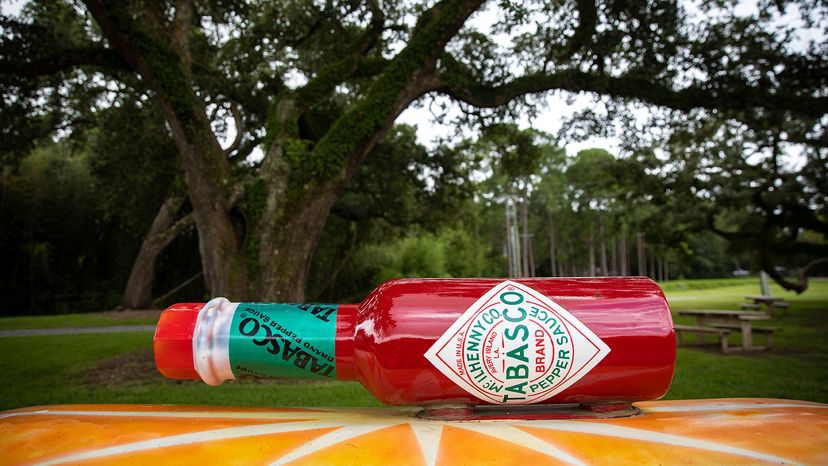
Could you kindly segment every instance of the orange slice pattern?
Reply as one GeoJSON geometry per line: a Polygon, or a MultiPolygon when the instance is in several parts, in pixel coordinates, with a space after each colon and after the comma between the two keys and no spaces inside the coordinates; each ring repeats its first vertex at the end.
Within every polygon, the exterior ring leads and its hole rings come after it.
{"type": "Polygon", "coordinates": [[[602,420],[480,421],[468,422],[431,421],[415,418],[416,409],[314,409],[120,405],[68,405],[21,409],[0,413],[0,464],[182,464],[267,464],[453,465],[612,464],[626,463],[647,464],[735,464],[754,463],[828,464],[828,405],[798,401],[763,399],[722,399],[639,403],[642,414],[629,418],[602,420]]]}

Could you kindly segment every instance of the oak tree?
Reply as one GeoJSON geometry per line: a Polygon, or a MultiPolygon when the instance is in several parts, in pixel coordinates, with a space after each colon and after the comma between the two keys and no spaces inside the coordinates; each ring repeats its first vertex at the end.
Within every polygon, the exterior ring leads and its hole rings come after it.
{"type": "MultiPolygon", "coordinates": [[[[550,2],[443,0],[423,4],[364,0],[240,3],[215,0],[83,0],[75,3],[34,2],[21,18],[4,17],[0,61],[3,101],[4,137],[20,142],[59,127],[65,130],[77,123],[71,111],[52,112],[73,107],[71,88],[77,82],[126,85],[152,99],[171,134],[178,152],[197,231],[205,279],[211,293],[238,299],[302,300],[314,250],[337,198],[404,109],[428,96],[447,95],[471,115],[491,116],[540,103],[538,96],[551,91],[601,96],[612,102],[635,103],[682,112],[696,111],[723,112],[749,124],[769,115],[811,123],[823,120],[827,106],[823,49],[790,50],[785,35],[766,32],[776,16],[762,13],[739,17],[732,2],[704,2],[718,13],[699,20],[681,3],[668,0],[628,1],[559,0],[550,2]],[[233,121],[239,136],[222,146],[222,121],[233,121]],[[473,20],[479,11],[496,19],[487,31],[473,20]],[[258,146],[260,157],[249,157],[258,146]]],[[[773,8],[797,7],[795,2],[775,1],[773,8]]],[[[804,15],[819,22],[819,10],[809,13],[802,1],[804,15]]]]}

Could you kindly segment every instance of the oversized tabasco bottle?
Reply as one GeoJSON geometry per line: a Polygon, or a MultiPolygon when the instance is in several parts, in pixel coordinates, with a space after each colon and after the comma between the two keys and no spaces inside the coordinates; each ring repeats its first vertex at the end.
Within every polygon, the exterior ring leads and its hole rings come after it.
{"type": "Polygon", "coordinates": [[[360,304],[312,304],[234,303],[219,297],[207,303],[175,304],[162,313],[153,341],[157,368],[168,378],[201,379],[212,386],[243,376],[268,377],[294,377],[359,381],[382,402],[394,405],[452,405],[627,402],[656,399],[668,391],[675,365],[675,336],[670,312],[663,293],[653,281],[639,277],[598,278],[466,279],[397,279],[382,284],[360,304]]]}

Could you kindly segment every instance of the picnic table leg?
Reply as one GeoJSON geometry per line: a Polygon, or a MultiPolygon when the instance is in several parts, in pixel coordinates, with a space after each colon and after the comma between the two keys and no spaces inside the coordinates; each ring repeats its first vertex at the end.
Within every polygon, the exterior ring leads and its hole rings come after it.
{"type": "Polygon", "coordinates": [[[747,320],[743,320],[741,323],[742,343],[743,351],[750,351],[752,348],[752,329],[751,322],[747,320]]]}
{"type": "MultiPolygon", "coordinates": [[[[696,333],[696,343],[700,345],[704,344],[704,335],[700,333],[696,333]]],[[[702,316],[698,316],[697,319],[697,325],[698,327],[702,327],[706,324],[704,317],[702,316]]]]}

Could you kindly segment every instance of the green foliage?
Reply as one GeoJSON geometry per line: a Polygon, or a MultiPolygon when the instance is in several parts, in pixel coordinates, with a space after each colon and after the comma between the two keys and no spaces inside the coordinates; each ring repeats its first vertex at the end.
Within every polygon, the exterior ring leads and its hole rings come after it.
{"type": "Polygon", "coordinates": [[[196,118],[196,96],[181,56],[173,50],[173,46],[165,35],[159,35],[157,30],[164,26],[154,22],[153,14],[146,14],[142,21],[136,19],[135,11],[127,5],[111,5],[106,8],[106,13],[112,20],[122,41],[127,42],[127,46],[138,49],[142,63],[138,71],[146,79],[152,80],[159,90],[159,97],[171,106],[173,110],[185,125],[196,118]]]}
{"type": "Polygon", "coordinates": [[[521,130],[515,125],[498,124],[485,129],[482,140],[492,146],[496,160],[495,167],[495,174],[510,179],[522,179],[538,172],[541,164],[546,161],[542,158],[549,153],[548,149],[551,145],[550,136],[531,129],[521,130]]]}
{"type": "Polygon", "coordinates": [[[298,139],[294,138],[290,138],[284,143],[285,161],[296,171],[303,171],[302,162],[310,157],[312,146],[312,141],[298,139]]]}
{"type": "Polygon", "coordinates": [[[95,194],[99,198],[107,219],[118,221],[132,248],[143,239],[147,227],[152,221],[159,207],[169,194],[185,191],[180,163],[174,143],[158,114],[158,110],[152,102],[141,102],[140,96],[125,92],[118,104],[102,111],[97,116],[97,127],[88,133],[89,162],[94,181],[95,194]]]}
{"type": "Polygon", "coordinates": [[[428,59],[439,54],[435,46],[445,41],[442,38],[463,3],[456,0],[448,0],[442,4],[439,13],[421,16],[406,47],[397,55],[368,89],[365,96],[345,111],[315,147],[312,155],[303,166],[303,172],[324,179],[337,174],[342,168],[346,160],[380,128],[387,127],[391,118],[397,114],[400,97],[412,76],[426,64],[428,59]]]}
{"type": "Polygon", "coordinates": [[[703,231],[687,235],[686,249],[677,251],[676,260],[672,268],[675,277],[726,277],[730,275],[731,271],[743,265],[749,267],[752,262],[750,255],[737,255],[729,254],[727,241],[714,233],[709,231],[703,231]]]}
{"type": "MultiPolygon", "coordinates": [[[[4,194],[0,204],[0,246],[10,265],[4,269],[0,283],[13,295],[1,309],[3,313],[40,313],[98,311],[116,306],[138,249],[159,207],[168,195],[184,190],[177,153],[162,120],[158,119],[154,108],[133,94],[123,93],[119,104],[94,115],[97,127],[70,140],[44,144],[22,160],[15,170],[8,166],[1,184],[4,194]]],[[[191,232],[182,236],[177,250],[161,258],[161,270],[157,283],[162,292],[179,284],[198,269],[197,249],[191,232]]]]}
{"type": "MultiPolygon", "coordinates": [[[[620,196],[622,189],[616,179],[618,162],[610,153],[602,149],[587,149],[578,152],[566,171],[567,180],[575,191],[573,200],[579,201],[587,207],[594,201],[604,204],[620,196]]],[[[603,204],[600,208],[607,208],[603,204]]]]}
{"type": "MultiPolygon", "coordinates": [[[[690,15],[679,2],[500,2],[493,6],[497,20],[489,32],[467,20],[479,6],[472,2],[447,0],[428,5],[412,2],[196,2],[194,20],[178,23],[181,4],[133,1],[116,3],[90,13],[82,3],[35,1],[26,5],[22,18],[3,17],[0,50],[0,130],[3,161],[13,166],[38,143],[65,138],[89,154],[96,215],[85,233],[115,258],[105,277],[110,296],[128,265],[127,251],[135,250],[162,198],[177,188],[202,196],[197,208],[223,207],[234,182],[253,179],[243,204],[223,210],[239,236],[205,248],[225,248],[244,255],[253,275],[270,268],[258,258],[263,193],[288,183],[277,215],[291,215],[323,186],[341,194],[316,251],[309,292],[350,297],[365,287],[366,276],[345,285],[338,274],[361,248],[406,242],[415,233],[428,234],[435,251],[467,251],[464,266],[445,259],[444,273],[503,273],[503,202],[530,202],[529,227],[538,252],[548,250],[550,214],[556,220],[561,259],[584,268],[588,237],[603,245],[642,233],[653,254],[669,258],[677,273],[692,276],[725,273],[731,265],[727,254],[753,270],[780,258],[791,267],[825,254],[825,49],[817,44],[800,50],[792,46],[798,27],[779,26],[782,7],[745,15],[734,2],[714,2],[717,15],[690,15]],[[550,136],[507,123],[530,114],[542,101],[533,95],[550,90],[604,99],[564,125],[564,136],[617,136],[620,125],[626,155],[587,150],[568,161],[550,136]],[[394,118],[412,102],[434,93],[462,101],[467,123],[484,123],[480,138],[426,152],[392,126],[394,118]],[[215,142],[227,133],[231,115],[241,115],[241,144],[226,158],[215,142]],[[185,152],[189,187],[181,182],[168,129],[185,152]],[[792,171],[780,157],[796,148],[806,162],[792,171]],[[247,158],[256,149],[284,157],[272,164],[247,158]],[[728,247],[701,231],[713,226],[728,240],[728,247]],[[642,127],[634,116],[635,104],[650,118],[642,127]],[[346,187],[347,170],[365,163],[346,187]],[[294,104],[288,115],[275,115],[282,103],[294,104]],[[390,137],[376,149],[373,145],[384,133],[390,137]]],[[[69,253],[34,235],[6,246],[30,265],[11,268],[53,277],[61,274],[54,267],[69,253]]],[[[799,4],[804,23],[820,26],[826,5],[799,4]]],[[[196,265],[192,232],[171,262],[196,265]]],[[[389,257],[389,270],[417,272],[427,266],[389,257]]],[[[547,251],[537,253],[537,263],[545,263],[547,251]]]]}
{"type": "Polygon", "coordinates": [[[431,235],[420,235],[413,237],[404,238],[394,243],[377,247],[368,247],[362,254],[374,258],[379,269],[373,280],[378,283],[394,278],[405,277],[444,277],[448,276],[446,269],[447,261],[445,244],[431,235]]]}
{"type": "Polygon", "coordinates": [[[459,226],[440,228],[437,233],[422,233],[378,244],[368,244],[358,250],[349,265],[349,272],[359,276],[370,276],[368,283],[377,284],[394,278],[409,277],[461,277],[500,276],[499,267],[490,265],[488,257],[489,245],[481,243],[459,226]]]}
{"type": "MultiPolygon", "coordinates": [[[[825,162],[821,149],[815,146],[803,146],[797,156],[800,167],[793,167],[793,160],[788,152],[791,146],[782,141],[797,131],[800,123],[773,118],[751,127],[730,118],[724,113],[699,114],[698,119],[672,120],[669,140],[663,142],[670,159],[664,178],[666,187],[674,193],[672,201],[681,223],[689,230],[697,232],[712,229],[727,242],[713,243],[737,262],[756,269],[763,268],[781,282],[786,278],[775,274],[776,265],[797,268],[828,254],[827,227],[825,220],[827,186],[824,182],[825,162]]],[[[804,290],[804,283],[787,280],[789,289],[804,290]]]]}
{"type": "Polygon", "coordinates": [[[39,63],[49,66],[63,60],[84,60],[94,46],[88,35],[89,29],[72,6],[63,2],[27,2],[21,13],[21,18],[0,16],[0,70],[0,128],[0,163],[15,165],[39,143],[47,143],[54,128],[68,121],[75,121],[79,130],[86,126],[82,118],[78,118],[78,109],[89,108],[99,96],[101,83],[92,83],[89,76],[76,69],[58,69],[54,75],[40,76],[28,68],[39,63]]]}
{"type": "Polygon", "coordinates": [[[73,153],[67,143],[40,147],[22,161],[17,170],[5,169],[0,188],[0,219],[0,254],[4,259],[4,266],[0,271],[0,288],[7,297],[0,307],[0,313],[6,314],[23,310],[46,312],[68,312],[117,304],[117,295],[111,296],[112,286],[118,286],[112,279],[112,265],[99,249],[101,239],[113,241],[106,224],[99,221],[101,212],[98,201],[93,190],[93,179],[90,173],[88,153],[73,153]],[[89,283],[87,277],[101,277],[100,281],[89,283]]]}

